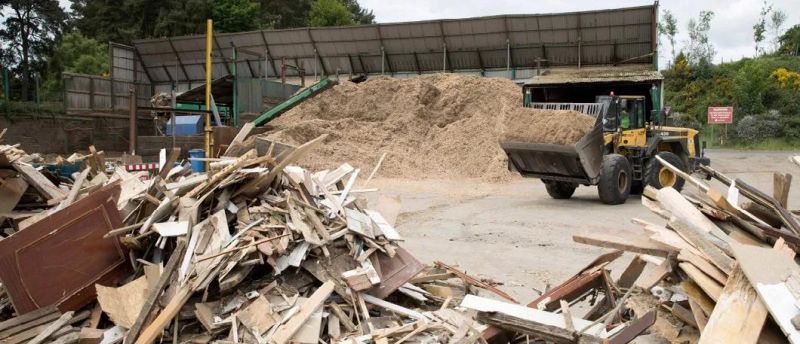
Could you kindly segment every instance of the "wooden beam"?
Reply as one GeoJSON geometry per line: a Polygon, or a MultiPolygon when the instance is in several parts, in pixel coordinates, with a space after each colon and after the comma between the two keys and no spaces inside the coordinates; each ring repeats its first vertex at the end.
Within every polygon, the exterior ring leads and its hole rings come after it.
{"type": "Polygon", "coordinates": [[[701,344],[742,342],[740,343],[753,343],[757,342],[768,313],[766,307],[760,300],[756,292],[750,284],[740,267],[737,265],[724,288],[720,297],[711,315],[705,328],[702,332],[699,342],[701,344]]]}
{"type": "Polygon", "coordinates": [[[276,344],[287,344],[297,332],[306,322],[316,310],[320,307],[333,291],[335,283],[332,281],[327,281],[320,287],[307,299],[303,303],[299,308],[298,312],[285,323],[278,327],[271,340],[276,344]]]}
{"type": "Polygon", "coordinates": [[[788,208],[788,200],[792,179],[792,175],[787,173],[788,174],[778,173],[773,173],[773,196],[783,208],[788,208]]]}
{"type": "Polygon", "coordinates": [[[176,270],[182,258],[185,245],[185,243],[181,242],[176,246],[157,282],[149,292],[146,300],[141,309],[139,314],[127,334],[127,343],[134,343],[150,315],[152,311],[156,306],[156,302],[164,289],[171,280],[172,276],[176,270]]]}
{"type": "Polygon", "coordinates": [[[605,233],[593,232],[591,233],[577,234],[573,235],[573,241],[580,243],[606,248],[610,248],[643,254],[665,257],[672,253],[678,252],[672,248],[649,240],[650,239],[640,237],[635,234],[629,235],[618,235],[614,233],[605,233]]]}

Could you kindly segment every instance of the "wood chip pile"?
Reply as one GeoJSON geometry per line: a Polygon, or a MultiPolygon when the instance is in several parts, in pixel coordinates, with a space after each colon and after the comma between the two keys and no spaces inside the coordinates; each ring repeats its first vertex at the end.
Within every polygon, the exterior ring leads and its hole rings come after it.
{"type": "MultiPolygon", "coordinates": [[[[594,232],[573,236],[575,242],[638,253],[628,270],[641,272],[645,265],[653,266],[632,284],[640,290],[651,292],[662,300],[660,315],[668,313],[678,319],[678,330],[697,331],[700,343],[771,343],[800,342],[800,269],[794,257],[800,248],[800,221],[798,212],[786,210],[792,175],[783,173],[774,173],[774,190],[770,194],[751,186],[747,181],[731,178],[709,167],[701,167],[702,171],[714,184],[683,174],[689,189],[681,193],[672,188],[645,189],[642,204],[665,220],[661,223],[651,223],[637,218],[632,221],[642,226],[644,232],[594,232]]],[[[791,160],[800,165],[800,160],[796,157],[791,160]]]]}
{"type": "MultiPolygon", "coordinates": [[[[4,237],[0,242],[0,279],[3,284],[0,343],[306,343],[430,343],[521,342],[539,337],[553,342],[626,343],[641,333],[654,321],[654,313],[634,314],[624,307],[622,288],[609,279],[606,266],[616,255],[601,257],[557,289],[553,288],[527,307],[499,289],[496,282],[478,279],[442,262],[424,266],[402,247],[403,237],[393,227],[395,215],[388,206],[368,207],[359,195],[365,191],[356,184],[358,171],[346,163],[327,171],[311,172],[292,164],[324,141],[324,134],[294,149],[250,150],[234,156],[212,159],[209,173],[192,173],[187,164],[163,169],[147,181],[118,168],[111,174],[90,162],[72,178],[59,178],[26,162],[26,154],[11,146],[0,146],[5,185],[16,187],[0,191],[0,198],[11,208],[4,211],[4,237]],[[573,315],[570,306],[585,299],[587,294],[603,295],[587,316],[573,315]],[[565,290],[575,279],[592,282],[578,290],[565,290]],[[26,204],[14,202],[19,193],[31,195],[26,204]]],[[[174,150],[161,166],[173,166],[180,153],[174,150]]]]}

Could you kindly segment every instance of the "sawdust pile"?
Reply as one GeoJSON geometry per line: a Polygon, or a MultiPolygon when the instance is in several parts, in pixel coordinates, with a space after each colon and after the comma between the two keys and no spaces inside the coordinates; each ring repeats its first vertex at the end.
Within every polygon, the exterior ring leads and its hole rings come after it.
{"type": "Polygon", "coordinates": [[[506,114],[502,136],[503,140],[535,143],[556,144],[571,144],[576,142],[594,127],[595,118],[576,111],[543,110],[521,107],[506,114]]]}
{"type": "MultiPolygon", "coordinates": [[[[414,178],[442,178],[475,177],[496,181],[509,179],[507,159],[498,143],[506,127],[505,120],[507,116],[518,117],[522,109],[522,93],[519,86],[507,79],[447,74],[438,74],[407,79],[396,79],[385,77],[375,77],[359,84],[344,82],[301,104],[270,123],[275,129],[267,138],[295,145],[301,144],[326,133],[330,135],[324,144],[305,157],[300,163],[313,169],[335,168],[337,163],[345,161],[368,174],[383,153],[388,153],[378,174],[385,177],[414,178]]],[[[574,130],[574,124],[564,124],[565,129],[553,129],[557,132],[574,130]]],[[[522,112],[536,115],[537,109],[522,112]]],[[[553,127],[559,122],[551,121],[553,127]]]]}

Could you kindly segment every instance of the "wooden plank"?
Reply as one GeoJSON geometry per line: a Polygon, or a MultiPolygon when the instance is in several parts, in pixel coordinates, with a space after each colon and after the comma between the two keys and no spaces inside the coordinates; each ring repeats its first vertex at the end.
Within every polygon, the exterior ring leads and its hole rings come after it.
{"type": "Polygon", "coordinates": [[[683,218],[673,217],[669,222],[669,226],[674,229],[685,239],[697,248],[708,257],[710,261],[724,273],[728,275],[732,272],[734,260],[721,249],[717,246],[708,238],[709,234],[702,231],[688,223],[683,218]]]}
{"type": "Polygon", "coordinates": [[[681,283],[681,287],[685,292],[689,299],[694,302],[699,306],[703,313],[708,315],[712,313],[715,303],[696,283],[690,280],[686,280],[681,283]]]}
{"type": "Polygon", "coordinates": [[[172,276],[176,271],[183,254],[186,244],[180,241],[178,245],[173,251],[158,281],[153,288],[150,289],[147,298],[138,315],[134,323],[128,332],[127,337],[129,343],[133,343],[137,338],[150,314],[154,308],[159,296],[170,281],[172,276]]]}
{"type": "MultiPolygon", "coordinates": [[[[55,306],[47,306],[31,312],[0,322],[0,331],[2,331],[25,324],[37,319],[53,314],[55,314],[57,310],[55,306]]],[[[0,337],[3,337],[2,332],[0,332],[0,337]]],[[[57,314],[53,319],[58,318],[57,314]]]]}
{"type": "Polygon", "coordinates": [[[691,263],[696,267],[719,283],[723,285],[727,284],[727,276],[721,271],[707,260],[694,254],[687,250],[683,250],[678,256],[678,260],[691,263]]]}
{"type": "Polygon", "coordinates": [[[643,271],[646,266],[647,262],[637,255],[632,260],[628,266],[623,272],[620,277],[617,281],[617,286],[622,289],[626,289],[632,287],[636,281],[641,275],[643,271]]]}
{"type": "MultiPolygon", "coordinates": [[[[711,242],[726,253],[730,253],[730,248],[725,240],[728,236],[691,203],[687,200],[677,191],[671,188],[663,188],[658,191],[657,196],[658,200],[662,205],[666,209],[673,215],[672,218],[676,218],[687,225],[686,227],[697,233],[697,236],[701,237],[711,242]]],[[[688,238],[682,233],[678,233],[690,243],[708,255],[708,252],[702,247],[698,247],[698,243],[688,238]]],[[[732,266],[726,268],[720,267],[725,273],[730,273],[732,266]]],[[[715,257],[710,257],[713,261],[715,257]]]]}
{"type": "Polygon", "coordinates": [[[318,288],[300,307],[297,313],[293,316],[285,323],[279,326],[272,338],[273,342],[277,344],[284,344],[288,343],[303,325],[324,302],[330,295],[333,291],[334,287],[334,282],[328,281],[318,288]]]}
{"type": "Polygon", "coordinates": [[[707,315],[705,313],[702,308],[697,302],[690,298],[689,303],[692,314],[698,329],[702,332],[705,328],[708,321],[707,315]]]}
{"type": "Polygon", "coordinates": [[[62,209],[68,206],[74,202],[77,198],[79,194],[80,190],[91,169],[87,168],[83,170],[75,180],[72,187],[66,197],[59,205],[57,209],[62,209]]]}
{"type": "Polygon", "coordinates": [[[800,283],[800,267],[795,263],[794,259],[781,250],[732,243],[732,248],[742,270],[775,321],[789,340],[794,343],[800,343],[800,331],[793,325],[791,320],[800,314],[796,305],[797,301],[797,287],[800,283]]]}
{"type": "Polygon", "coordinates": [[[694,316],[692,312],[679,304],[674,302],[670,310],[673,315],[685,323],[696,328],[699,328],[694,316]]]}
{"type": "Polygon", "coordinates": [[[709,296],[717,303],[722,293],[722,286],[692,264],[684,262],[678,264],[681,269],[709,296]]]}
{"type": "MultiPolygon", "coordinates": [[[[47,310],[54,310],[45,315],[40,317],[31,319],[20,323],[12,327],[7,328],[0,332],[0,338],[6,338],[40,325],[49,323],[57,319],[60,315],[60,313],[56,312],[58,310],[53,306],[49,306],[47,310]]],[[[22,316],[26,316],[31,313],[29,313],[22,316]]],[[[8,320],[12,321],[16,318],[8,320]]]]}
{"type": "Polygon", "coordinates": [[[635,286],[639,287],[645,290],[649,290],[652,288],[672,272],[673,264],[672,260],[666,258],[662,263],[657,266],[652,270],[643,278],[640,279],[635,282],[635,286]]]}
{"type": "Polygon", "coordinates": [[[522,319],[501,313],[489,312],[479,312],[477,317],[480,322],[496,326],[511,331],[530,336],[536,338],[540,338],[556,344],[577,343],[587,344],[592,343],[604,343],[603,339],[592,336],[571,331],[551,325],[547,325],[530,320],[522,319]]]}
{"type": "MultiPolygon", "coordinates": [[[[464,298],[460,304],[461,307],[482,312],[500,313],[517,319],[539,323],[539,324],[565,330],[567,325],[564,318],[561,314],[554,313],[532,308],[517,304],[490,299],[468,294],[464,298]]],[[[607,336],[607,333],[602,323],[597,323],[578,318],[573,316],[572,323],[575,328],[584,332],[601,337],[607,336]]]]}
{"type": "Polygon", "coordinates": [[[607,248],[617,249],[641,254],[645,254],[663,257],[667,257],[671,253],[676,252],[674,249],[658,243],[653,242],[648,239],[632,233],[627,235],[606,233],[593,232],[573,235],[573,241],[580,243],[607,248]]]}
{"type": "Polygon", "coordinates": [[[49,200],[56,199],[60,199],[66,196],[65,192],[59,188],[48,179],[32,166],[21,162],[14,162],[12,165],[25,179],[33,187],[43,196],[49,200]]]}
{"type": "Polygon", "coordinates": [[[44,342],[47,338],[59,329],[68,323],[71,318],[73,317],[74,313],[72,310],[63,314],[55,321],[47,326],[46,328],[30,341],[27,343],[32,344],[40,344],[44,342]]]}
{"type": "Polygon", "coordinates": [[[792,178],[792,174],[773,173],[773,196],[783,208],[788,208],[789,191],[791,186],[792,178]]]}
{"type": "Polygon", "coordinates": [[[0,213],[11,213],[19,202],[29,185],[23,178],[17,177],[10,177],[5,179],[0,187],[0,213]]]}
{"type": "Polygon", "coordinates": [[[767,316],[768,312],[765,305],[760,301],[756,292],[751,286],[741,268],[737,265],[724,288],[721,296],[708,320],[707,324],[701,335],[699,342],[701,344],[741,342],[739,343],[755,343],[758,339],[767,316]]]}
{"type": "Polygon", "coordinates": [[[241,187],[235,192],[234,196],[242,194],[247,197],[252,197],[258,194],[266,187],[272,183],[279,173],[282,173],[283,169],[290,164],[296,161],[311,150],[315,148],[323,142],[327,138],[328,134],[324,134],[300,146],[295,150],[287,154],[287,156],[276,166],[269,171],[269,173],[262,175],[241,187]]]}
{"type": "Polygon", "coordinates": [[[233,147],[237,146],[242,144],[255,126],[252,122],[248,122],[244,124],[243,123],[242,127],[236,135],[228,146],[222,156],[228,156],[229,153],[233,151],[233,147]]]}

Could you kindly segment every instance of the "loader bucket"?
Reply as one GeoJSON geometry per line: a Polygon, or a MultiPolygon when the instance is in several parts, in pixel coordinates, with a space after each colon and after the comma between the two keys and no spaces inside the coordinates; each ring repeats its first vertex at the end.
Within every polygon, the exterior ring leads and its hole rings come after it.
{"type": "Polygon", "coordinates": [[[522,176],[590,185],[598,184],[603,157],[603,134],[601,121],[598,117],[595,127],[574,144],[566,145],[545,144],[508,141],[499,142],[502,148],[508,156],[509,162],[522,176]]]}

